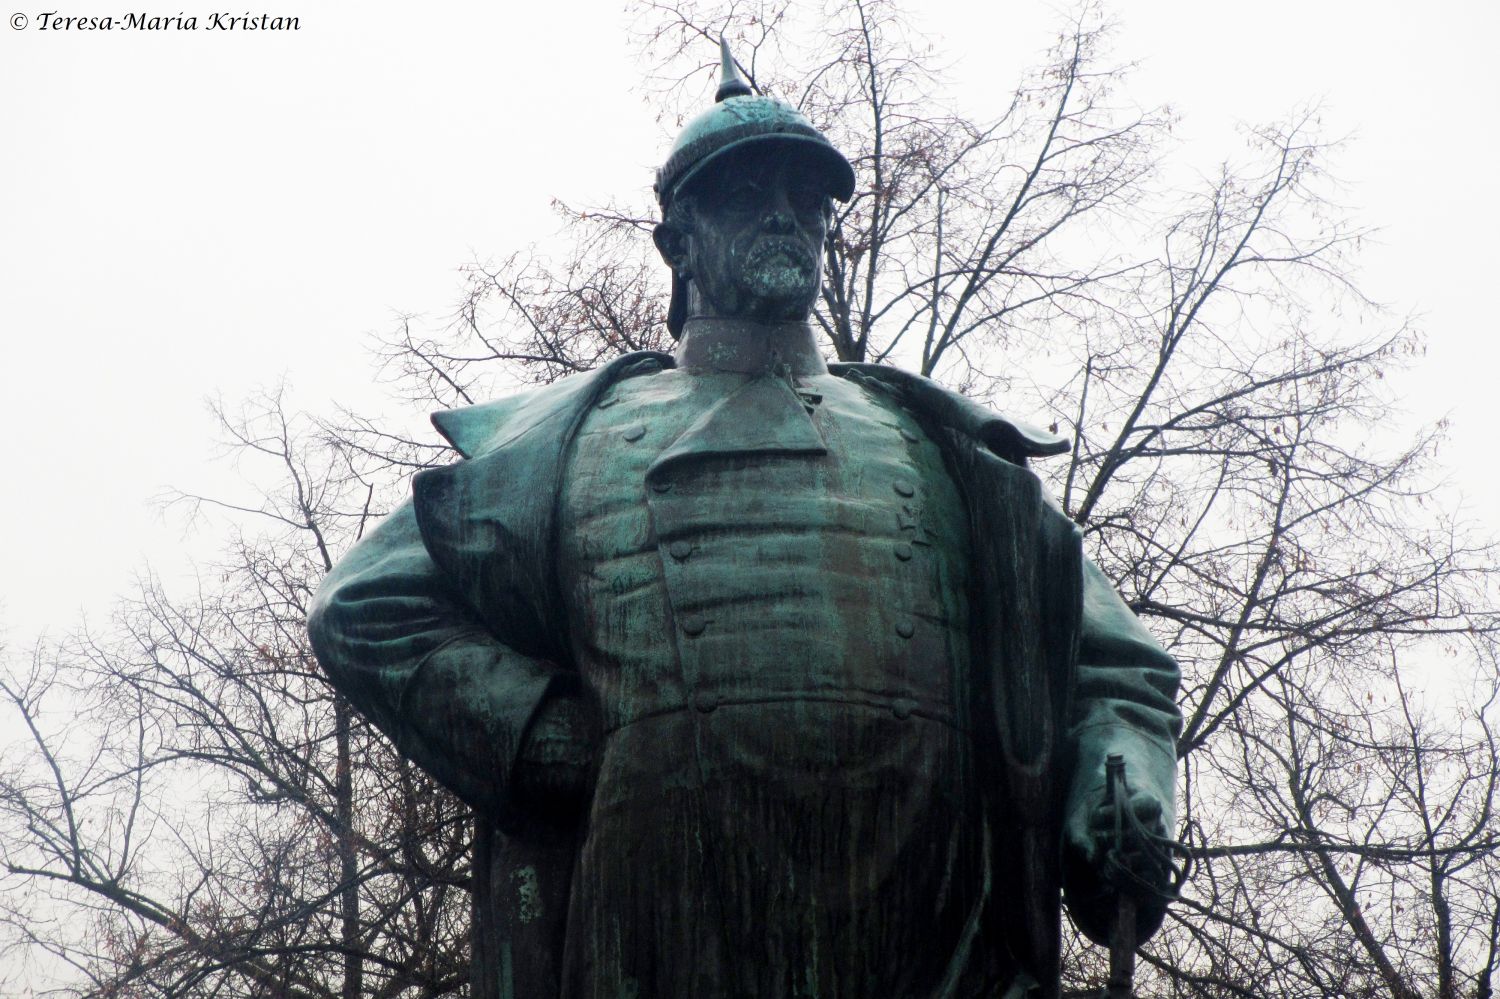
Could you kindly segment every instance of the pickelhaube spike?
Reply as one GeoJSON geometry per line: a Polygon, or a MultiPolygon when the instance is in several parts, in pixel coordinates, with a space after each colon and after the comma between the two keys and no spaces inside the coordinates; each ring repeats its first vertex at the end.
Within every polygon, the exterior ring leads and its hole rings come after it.
{"type": "Polygon", "coordinates": [[[721,56],[721,80],[715,95],[716,104],[731,97],[752,95],[753,89],[740,73],[731,52],[726,39],[721,36],[720,42],[721,56]]]}

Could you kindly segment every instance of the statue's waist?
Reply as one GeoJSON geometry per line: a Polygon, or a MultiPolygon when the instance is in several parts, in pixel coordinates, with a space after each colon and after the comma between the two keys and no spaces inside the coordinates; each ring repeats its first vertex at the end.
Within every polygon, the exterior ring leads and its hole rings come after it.
{"type": "Polygon", "coordinates": [[[872,715],[883,721],[888,718],[900,722],[912,719],[938,722],[961,731],[968,729],[968,721],[960,716],[947,690],[935,693],[921,690],[876,691],[753,687],[740,683],[707,683],[690,690],[659,691],[606,707],[606,733],[612,733],[652,718],[686,711],[703,717],[725,709],[739,709],[733,713],[748,724],[773,724],[782,729],[798,727],[801,721],[824,723],[833,715],[841,715],[858,726],[860,716],[872,715]]]}
{"type": "Polygon", "coordinates": [[[637,598],[624,613],[595,613],[589,620],[603,625],[577,648],[576,661],[585,680],[599,696],[607,728],[623,727],[649,715],[675,711],[713,709],[721,705],[842,704],[923,717],[964,728],[965,723],[954,706],[967,703],[969,644],[967,635],[936,607],[923,607],[924,613],[907,615],[872,606],[835,606],[814,595],[795,600],[768,601],[762,606],[707,607],[698,618],[675,616],[660,602],[637,598]]]}
{"type": "Polygon", "coordinates": [[[706,695],[640,715],[609,730],[603,739],[596,804],[607,808],[655,794],[725,783],[784,788],[787,795],[818,794],[819,788],[877,792],[897,788],[919,800],[935,795],[960,801],[971,785],[971,735],[953,721],[951,708],[907,698],[850,693],[841,697],[769,696],[763,699],[715,701],[706,695]]]}

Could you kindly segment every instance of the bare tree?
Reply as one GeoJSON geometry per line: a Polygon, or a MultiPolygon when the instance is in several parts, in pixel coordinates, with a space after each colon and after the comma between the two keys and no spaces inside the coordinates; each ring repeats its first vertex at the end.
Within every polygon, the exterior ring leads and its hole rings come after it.
{"type": "Polygon", "coordinates": [[[306,604],[321,575],[378,511],[375,485],[325,442],[311,421],[292,419],[278,393],[256,401],[241,415],[221,414],[223,429],[240,458],[260,458],[279,479],[254,505],[215,504],[251,518],[231,538],[226,561],[193,599],[172,598],[150,577],[102,630],[86,629],[60,645],[37,647],[27,667],[0,680],[9,715],[28,733],[25,749],[0,774],[0,807],[7,886],[0,912],[12,935],[76,973],[64,993],[101,996],[272,995],[297,997],[436,996],[461,992],[467,984],[468,817],[457,802],[402,760],[332,692],[312,658],[305,635],[306,604]]]}
{"type": "Polygon", "coordinates": [[[1420,350],[1418,338],[1403,328],[1372,341],[1343,338],[1328,302],[1355,315],[1372,311],[1351,284],[1345,253],[1360,237],[1320,193],[1322,146],[1305,115],[1286,127],[1254,133],[1260,166],[1225,175],[1164,229],[1162,257],[1099,332],[1074,339],[1079,375],[1052,407],[1075,434],[1074,459],[1060,485],[1064,506],[1095,538],[1097,556],[1141,614],[1153,620],[1185,668],[1184,729],[1178,748],[1188,775],[1185,835],[1197,837],[1202,866],[1157,963],[1176,995],[1200,995],[1207,986],[1254,994],[1272,980],[1284,995],[1454,995],[1460,936],[1476,982],[1495,956],[1474,942],[1492,923],[1493,906],[1449,871],[1480,871],[1497,856],[1488,788],[1473,786],[1490,749],[1485,707],[1466,716],[1484,734],[1462,752],[1468,776],[1453,786],[1438,746],[1465,738],[1461,719],[1382,735],[1375,692],[1394,695],[1450,643],[1463,642],[1471,664],[1493,661],[1499,618],[1492,598],[1496,548],[1449,521],[1427,499],[1433,435],[1380,455],[1373,444],[1390,415],[1383,374],[1420,350]],[[1430,868],[1425,902],[1406,901],[1412,864],[1430,868]],[[1421,804],[1402,810],[1391,803],[1403,793],[1392,779],[1429,789],[1421,804]],[[1454,892],[1465,896],[1462,929],[1452,923],[1454,892]]]}
{"type": "MultiPolygon", "coordinates": [[[[1500,686],[1495,544],[1449,516],[1430,492],[1439,430],[1395,440],[1387,375],[1421,357],[1421,336],[1362,296],[1354,279],[1362,231],[1340,207],[1315,111],[1248,133],[1248,156],[1190,190],[1168,190],[1153,176],[1167,117],[1125,101],[1126,68],[1107,61],[1108,26],[1091,4],[1067,19],[1049,56],[985,119],[944,106],[933,52],[893,0],[868,0],[815,12],[771,0],[638,2],[638,39],[669,122],[699,110],[720,35],[729,36],[754,84],[799,107],[855,161],[857,192],[835,217],[818,315],[832,357],[905,363],[1025,417],[1040,413],[1076,441],[1069,459],[1039,466],[1101,565],[1184,667],[1181,828],[1194,865],[1166,927],[1142,952],[1142,996],[1491,997],[1500,951],[1500,827],[1496,820],[1500,686]]],[[[110,630],[39,651],[9,672],[2,688],[30,746],[0,772],[7,886],[3,910],[18,951],[76,968],[77,994],[436,995],[462,992],[466,831],[462,809],[408,768],[323,685],[301,637],[307,596],[335,557],[400,492],[407,473],[452,457],[437,441],[356,412],[299,425],[275,396],[223,423],[235,451],[274,467],[262,498],[227,509],[240,525],[220,578],[192,600],[170,599],[150,580],[110,630]]],[[[655,209],[626,203],[582,210],[559,203],[570,248],[554,257],[527,251],[471,268],[452,321],[433,331],[406,320],[384,343],[379,363],[410,403],[428,409],[479,402],[509,386],[558,378],[629,350],[664,347],[665,274],[647,240],[655,209]]],[[[1078,996],[1100,985],[1100,955],[1070,940],[1066,984],[1078,996]]]]}

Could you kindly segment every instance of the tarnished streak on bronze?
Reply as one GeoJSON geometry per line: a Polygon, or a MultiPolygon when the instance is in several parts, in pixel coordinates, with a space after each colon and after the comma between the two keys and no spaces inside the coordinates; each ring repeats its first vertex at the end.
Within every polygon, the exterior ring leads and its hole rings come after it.
{"type": "Polygon", "coordinates": [[[971,491],[991,497],[1006,515],[974,523],[971,542],[980,590],[990,595],[973,630],[979,642],[981,696],[997,723],[985,734],[999,743],[981,755],[989,765],[983,781],[995,814],[1009,813],[1012,821],[996,825],[996,855],[1019,858],[999,868],[998,892],[1016,902],[1002,917],[1018,959],[1029,969],[1054,969],[1060,961],[1059,937],[1048,929],[1047,911],[1055,911],[1062,882],[1061,823],[1066,787],[1056,776],[1071,771],[1074,762],[1057,728],[1058,719],[1069,718],[1082,595],[1082,554],[1078,530],[1048,509],[1035,476],[976,447],[955,446],[954,456],[971,491]]]}

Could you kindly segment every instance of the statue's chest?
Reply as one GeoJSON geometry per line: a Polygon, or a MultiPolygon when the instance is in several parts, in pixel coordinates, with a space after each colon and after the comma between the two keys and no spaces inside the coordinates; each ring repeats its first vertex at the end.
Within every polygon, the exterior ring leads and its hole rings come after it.
{"type": "Polygon", "coordinates": [[[579,660],[623,715],[690,702],[705,706],[768,699],[835,698],[950,719],[955,668],[967,655],[966,519],[962,502],[937,450],[908,413],[852,383],[826,376],[797,383],[668,373],[618,383],[585,420],[568,459],[561,514],[561,562],[579,660]]]}

